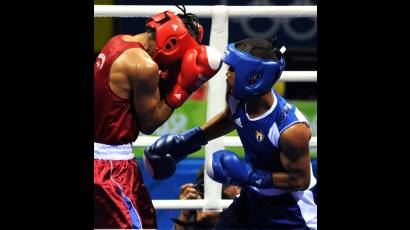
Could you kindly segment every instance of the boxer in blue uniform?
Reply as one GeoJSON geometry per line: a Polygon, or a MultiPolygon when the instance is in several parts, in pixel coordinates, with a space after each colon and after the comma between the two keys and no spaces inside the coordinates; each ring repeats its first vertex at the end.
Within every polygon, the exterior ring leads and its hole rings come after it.
{"type": "Polygon", "coordinates": [[[197,127],[178,135],[168,134],[163,136],[145,150],[144,155],[146,164],[150,166],[151,174],[155,179],[156,172],[160,171],[171,176],[175,169],[175,164],[200,148],[211,140],[224,135],[236,129],[243,145],[245,152],[245,160],[240,159],[233,151],[223,150],[215,152],[206,165],[207,174],[215,181],[225,184],[238,185],[242,187],[240,195],[233,202],[215,228],[220,229],[317,229],[317,207],[314,200],[313,189],[317,182],[313,175],[309,152],[309,141],[311,137],[311,129],[306,119],[298,109],[275,92],[272,88],[280,77],[285,65],[283,55],[276,47],[273,41],[258,39],[246,39],[235,43],[230,43],[225,51],[224,62],[228,65],[227,78],[227,105],[224,111],[217,115],[201,127],[197,127]]]}

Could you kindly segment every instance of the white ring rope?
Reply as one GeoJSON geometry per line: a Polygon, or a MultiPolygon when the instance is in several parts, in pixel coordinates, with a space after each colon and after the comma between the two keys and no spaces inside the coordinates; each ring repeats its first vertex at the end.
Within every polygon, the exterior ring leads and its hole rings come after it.
{"type": "MultiPolygon", "coordinates": [[[[131,144],[135,147],[143,147],[148,146],[154,143],[159,137],[160,136],[139,136],[137,140],[131,144]]],[[[239,137],[237,136],[224,136],[223,138],[224,146],[231,147],[242,147],[242,144],[239,137]]],[[[310,143],[309,143],[311,148],[316,148],[317,146],[317,137],[315,136],[313,136],[310,141],[310,143]]]]}
{"type": "MultiPolygon", "coordinates": [[[[268,18],[277,17],[317,17],[317,6],[309,6],[305,5],[301,6],[267,6],[227,6],[229,18],[256,17],[270,17],[268,18]]],[[[181,11],[173,5],[94,5],[94,17],[150,17],[159,12],[166,10],[177,12],[181,11]]],[[[196,5],[186,5],[187,12],[193,13],[199,17],[212,17],[212,7],[219,7],[219,5],[214,6],[196,5]]]]}
{"type": "Polygon", "coordinates": [[[317,82],[317,71],[284,71],[282,74],[282,76],[280,78],[281,81],[288,82],[317,82]]]}
{"type": "MultiPolygon", "coordinates": [[[[152,200],[155,209],[201,209],[204,207],[205,201],[206,200],[200,199],[196,200],[152,200]]],[[[232,199],[222,199],[220,201],[222,208],[226,209],[233,201],[232,199]]]]}

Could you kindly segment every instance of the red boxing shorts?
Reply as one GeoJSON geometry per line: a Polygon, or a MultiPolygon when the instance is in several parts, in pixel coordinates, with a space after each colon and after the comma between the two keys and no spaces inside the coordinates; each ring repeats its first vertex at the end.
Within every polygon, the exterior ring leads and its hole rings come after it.
{"type": "Polygon", "coordinates": [[[118,228],[155,229],[157,228],[155,211],[149,194],[144,184],[141,172],[138,167],[137,161],[135,160],[131,144],[121,145],[116,146],[94,143],[94,194],[95,198],[94,205],[94,228],[118,228]]]}

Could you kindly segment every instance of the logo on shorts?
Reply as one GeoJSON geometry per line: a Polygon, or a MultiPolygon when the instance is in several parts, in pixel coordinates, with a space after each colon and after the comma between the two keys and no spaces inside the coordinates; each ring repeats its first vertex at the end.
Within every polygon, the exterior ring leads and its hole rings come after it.
{"type": "Polygon", "coordinates": [[[262,142],[264,140],[264,136],[262,132],[257,130],[256,129],[255,135],[256,133],[256,138],[258,142],[262,142]]]}

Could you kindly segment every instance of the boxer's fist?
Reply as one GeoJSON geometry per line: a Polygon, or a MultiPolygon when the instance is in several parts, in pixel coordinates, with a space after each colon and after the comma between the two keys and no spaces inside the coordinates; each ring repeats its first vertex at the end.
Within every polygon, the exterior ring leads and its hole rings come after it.
{"type": "Polygon", "coordinates": [[[243,161],[233,152],[225,150],[221,150],[214,153],[211,160],[209,164],[206,168],[208,176],[212,179],[218,182],[223,184],[238,185],[242,186],[247,184],[249,180],[249,176],[252,171],[252,167],[251,167],[243,161]]]}
{"type": "Polygon", "coordinates": [[[173,175],[176,169],[176,163],[173,158],[169,153],[171,147],[170,143],[174,141],[174,135],[165,135],[161,137],[150,146],[144,150],[143,160],[144,166],[150,176],[154,179],[163,179],[167,178],[172,175],[173,175]]]}
{"type": "Polygon", "coordinates": [[[187,50],[182,59],[181,66],[181,70],[177,78],[177,82],[171,92],[167,95],[166,99],[169,105],[174,108],[180,107],[189,97],[191,94],[211,78],[218,72],[222,65],[222,55],[219,51],[214,48],[209,46],[205,46],[201,45],[194,49],[187,50]]]}
{"type": "Polygon", "coordinates": [[[206,164],[206,171],[209,177],[214,180],[218,182],[223,184],[245,186],[253,186],[261,188],[272,188],[272,184],[273,185],[271,172],[254,168],[251,164],[244,161],[239,158],[234,152],[226,150],[221,150],[214,153],[211,158],[206,164]]]}
{"type": "Polygon", "coordinates": [[[181,134],[167,134],[161,137],[154,142],[151,146],[147,147],[144,151],[144,165],[147,170],[148,174],[155,179],[164,179],[172,176],[176,168],[176,164],[183,159],[189,154],[195,152],[201,148],[201,146],[207,143],[206,137],[200,127],[196,127],[181,134]]]}

